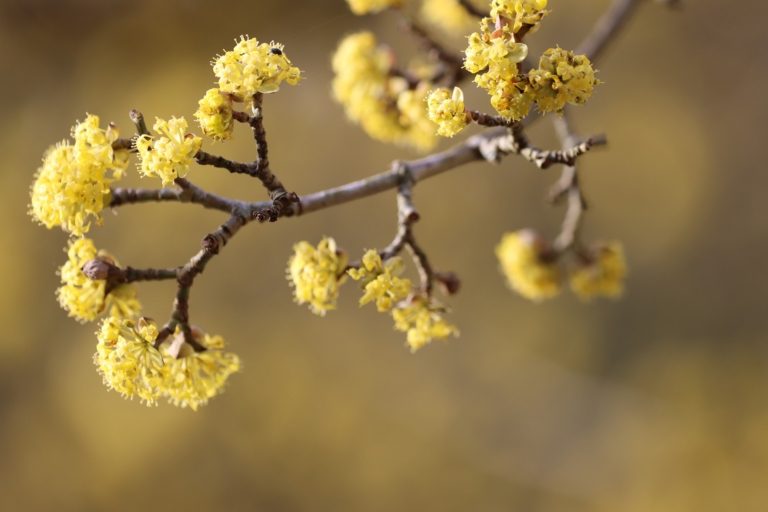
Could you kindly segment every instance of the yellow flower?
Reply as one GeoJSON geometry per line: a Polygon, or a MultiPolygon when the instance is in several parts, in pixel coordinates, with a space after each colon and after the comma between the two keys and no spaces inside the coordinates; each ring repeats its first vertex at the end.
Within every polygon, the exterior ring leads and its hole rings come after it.
{"type": "Polygon", "coordinates": [[[509,80],[517,74],[517,64],[523,61],[527,57],[528,49],[526,44],[515,42],[507,27],[500,32],[489,33],[487,24],[483,23],[481,33],[472,33],[468,39],[468,45],[465,51],[464,67],[471,73],[479,73],[488,68],[487,72],[493,77],[500,80],[509,80]]]}
{"type": "Polygon", "coordinates": [[[462,131],[468,123],[467,115],[465,109],[463,93],[460,88],[455,87],[452,94],[448,89],[443,88],[431,91],[427,98],[428,112],[429,119],[438,125],[437,133],[442,136],[447,137],[452,137],[462,131]]]}
{"type": "Polygon", "coordinates": [[[427,117],[425,99],[430,86],[424,81],[414,88],[403,78],[390,75],[390,57],[386,50],[378,47],[374,36],[368,32],[349,35],[341,41],[333,57],[332,64],[335,75],[332,86],[335,99],[342,104],[349,119],[360,125],[369,136],[380,141],[412,146],[424,150],[430,149],[436,142],[433,126],[427,117]]]}
{"type": "Polygon", "coordinates": [[[555,262],[545,261],[542,257],[545,252],[544,241],[540,239],[535,232],[528,230],[523,230],[505,234],[495,251],[500,262],[501,268],[508,281],[509,286],[525,298],[535,301],[551,298],[559,294],[561,287],[561,275],[559,267],[555,262]]]}
{"type": "Polygon", "coordinates": [[[531,88],[525,82],[510,82],[501,82],[491,90],[491,104],[498,113],[505,118],[517,121],[521,120],[527,116],[534,100],[531,88]]]}
{"type": "Polygon", "coordinates": [[[160,135],[155,136],[143,135],[137,139],[136,145],[141,161],[139,169],[143,176],[156,176],[161,178],[163,185],[171,184],[175,179],[186,175],[195,156],[200,149],[202,144],[201,138],[187,132],[188,124],[184,117],[173,117],[167,121],[158,117],[152,129],[160,135]]]}
{"type": "Polygon", "coordinates": [[[202,99],[198,101],[199,107],[194,115],[198,122],[204,134],[216,140],[225,140],[230,138],[234,129],[232,103],[230,97],[216,88],[213,88],[208,90],[202,99]]]}
{"type": "Polygon", "coordinates": [[[473,16],[469,14],[465,8],[461,6],[457,0],[424,0],[422,6],[421,13],[424,19],[449,33],[463,34],[470,31],[477,21],[473,16]]]}
{"type": "Polygon", "coordinates": [[[216,58],[213,63],[213,70],[218,80],[219,88],[222,92],[232,94],[241,101],[247,101],[257,93],[270,93],[278,91],[281,84],[285,82],[291,85],[295,85],[299,82],[301,74],[300,69],[294,66],[285,54],[283,45],[274,42],[266,43],[261,43],[256,39],[252,39],[247,36],[242,36],[233,49],[216,58]]]}
{"type": "Polygon", "coordinates": [[[408,303],[402,303],[392,311],[392,316],[395,323],[395,329],[407,333],[407,342],[413,353],[434,339],[443,339],[451,335],[458,336],[458,329],[444,320],[441,315],[442,310],[439,306],[430,303],[428,299],[421,297],[416,297],[408,303]]]}
{"type": "Polygon", "coordinates": [[[397,8],[403,5],[403,0],[346,0],[352,12],[357,15],[362,15],[366,14],[377,13],[389,8],[397,8]]]}
{"type": "Polygon", "coordinates": [[[128,151],[113,151],[112,144],[118,137],[117,130],[110,125],[105,131],[99,128],[99,116],[88,115],[84,121],[76,124],[72,131],[74,143],[65,140],[48,150],[31,189],[30,215],[49,229],[57,225],[73,235],[81,236],[89,231],[92,222],[101,223],[101,212],[109,201],[109,185],[122,176],[128,163],[128,151]]]}
{"type": "Polygon", "coordinates": [[[528,77],[535,96],[535,100],[541,112],[560,112],[567,103],[584,104],[591,96],[594,88],[599,82],[596,78],[594,70],[589,59],[583,55],[576,55],[572,52],[557,48],[550,48],[544,52],[540,60],[539,68],[530,71],[528,77]]]}
{"type": "Polygon", "coordinates": [[[323,238],[316,248],[304,240],[294,245],[294,253],[288,260],[287,277],[294,287],[294,297],[296,302],[300,304],[309,304],[310,310],[317,315],[324,316],[327,311],[334,310],[347,263],[347,256],[337,249],[336,242],[331,238],[323,238]]]}
{"type": "Polygon", "coordinates": [[[512,29],[514,33],[520,31],[523,25],[536,26],[546,14],[547,0],[491,0],[491,17],[494,18],[500,16],[512,22],[512,29]]]}
{"type": "Polygon", "coordinates": [[[152,322],[142,318],[135,322],[131,320],[108,317],[103,322],[97,334],[98,342],[94,362],[107,387],[113,389],[127,399],[135,396],[148,405],[154,405],[161,394],[160,386],[163,381],[162,371],[164,363],[162,355],[153,345],[158,333],[157,327],[152,322]]]}
{"type": "Polygon", "coordinates": [[[474,82],[489,93],[492,105],[501,116],[513,120],[520,120],[528,114],[533,101],[532,89],[523,81],[518,79],[518,64],[527,57],[528,49],[527,45],[515,42],[513,35],[508,27],[503,27],[501,31],[489,32],[488,25],[484,21],[481,33],[472,33],[465,54],[464,67],[469,71],[476,74],[474,82]]]}
{"type": "Polygon", "coordinates": [[[237,355],[223,350],[225,342],[221,336],[212,336],[193,331],[193,335],[207,349],[198,353],[185,344],[175,356],[168,349],[164,349],[165,363],[162,369],[162,382],[161,387],[163,395],[168,398],[169,402],[178,407],[188,407],[194,410],[207,403],[209,399],[221,393],[230,375],[240,370],[240,361],[237,355]]]}
{"type": "Polygon", "coordinates": [[[361,306],[375,300],[378,312],[388,312],[396,305],[410,295],[412,287],[411,280],[399,277],[403,269],[402,260],[398,257],[391,258],[384,263],[376,250],[368,250],[363,257],[360,268],[348,270],[348,274],[356,281],[360,281],[364,289],[364,294],[359,301],[361,306]]]}
{"type": "Polygon", "coordinates": [[[583,300],[589,300],[596,296],[603,296],[613,298],[617,298],[621,296],[627,271],[625,256],[622,244],[618,240],[596,246],[593,261],[580,266],[570,273],[570,283],[572,291],[583,300]]]}
{"type": "Polygon", "coordinates": [[[62,308],[66,310],[70,316],[81,322],[92,321],[104,311],[108,310],[111,316],[118,319],[125,318],[131,318],[139,314],[141,306],[136,296],[135,286],[131,284],[124,284],[117,286],[106,293],[106,280],[92,280],[83,273],[82,268],[87,262],[97,258],[107,260],[114,264],[114,259],[105,252],[98,252],[90,239],[82,238],[70,241],[67,252],[69,260],[59,269],[62,285],[57,291],[58,300],[62,308]]]}

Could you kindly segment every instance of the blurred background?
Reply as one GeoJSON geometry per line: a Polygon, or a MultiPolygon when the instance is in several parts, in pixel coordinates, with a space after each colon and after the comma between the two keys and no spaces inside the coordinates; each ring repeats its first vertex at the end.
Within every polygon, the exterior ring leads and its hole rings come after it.
{"type": "MultiPolygon", "coordinates": [[[[733,4],[712,0],[690,0],[681,12],[648,2],[599,63],[602,85],[588,105],[573,112],[580,134],[607,133],[611,144],[580,161],[590,206],[585,235],[590,240],[617,238],[625,243],[631,270],[624,299],[583,304],[569,294],[537,306],[509,292],[498,270],[493,250],[503,232],[531,226],[552,237],[563,214],[542,200],[558,170],[543,173],[514,157],[499,166],[475,165],[429,180],[415,190],[422,217],[416,232],[437,267],[459,273],[463,291],[448,301],[462,336],[411,354],[387,317],[357,305],[355,284],[347,284],[337,311],[321,319],[294,305],[283,271],[293,243],[331,235],[352,254],[388,243],[395,229],[394,195],[386,194],[301,218],[245,229],[209,267],[192,290],[192,321],[226,338],[245,365],[224,394],[196,413],[163,404],[153,409],[106,391],[92,364],[96,326],[75,324],[57,305],[55,295],[66,236],[34,225],[27,216],[28,188],[45,149],[68,134],[73,123],[90,111],[130,132],[129,109],[140,108],[148,118],[193,114],[202,93],[214,83],[208,62],[241,34],[282,42],[307,79],[266,99],[266,120],[273,166],[290,189],[307,193],[386,169],[391,160],[418,157],[416,153],[369,140],[330,99],[330,56],[341,35],[366,27],[400,48],[410,47],[391,16],[353,18],[343,2],[82,0],[0,0],[0,135],[3,249],[0,255],[0,504],[3,510],[52,510],[485,511],[768,511],[768,317],[766,313],[768,233],[764,196],[768,184],[762,159],[768,53],[764,27],[768,4],[754,0],[733,4]]],[[[201,236],[221,223],[222,215],[189,205],[153,204],[106,212],[105,226],[91,232],[98,245],[134,267],[177,265],[198,249],[201,236]]],[[[551,2],[552,14],[529,42],[534,56],[550,45],[574,48],[609,1],[551,2]]],[[[211,190],[247,199],[262,198],[262,188],[246,178],[199,167],[189,177],[211,190]]],[[[151,283],[139,288],[147,314],[164,321],[170,311],[174,284],[151,283]]],[[[232,143],[205,146],[234,158],[251,159],[255,148],[243,129],[232,143]]],[[[541,121],[530,134],[539,146],[555,146],[551,123],[541,121]]],[[[486,98],[472,93],[473,107],[489,110],[486,98]]],[[[133,176],[128,184],[156,185],[133,176]]]]}

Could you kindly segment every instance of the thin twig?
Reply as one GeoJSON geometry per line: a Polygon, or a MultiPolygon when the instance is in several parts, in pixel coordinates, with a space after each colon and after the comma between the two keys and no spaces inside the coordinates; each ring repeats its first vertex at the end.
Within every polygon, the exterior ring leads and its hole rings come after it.
{"type": "Polygon", "coordinates": [[[490,13],[482,10],[478,8],[469,0],[456,0],[465,10],[469,14],[480,19],[488,17],[490,13]]]}
{"type": "Polygon", "coordinates": [[[203,238],[201,250],[197,253],[182,267],[177,272],[178,287],[170,320],[161,331],[162,339],[155,344],[161,344],[177,327],[181,328],[185,341],[197,351],[206,350],[193,336],[189,319],[189,296],[196,277],[203,272],[207,264],[249,220],[239,214],[233,214],[217,229],[203,238]]]}
{"type": "Polygon", "coordinates": [[[417,242],[413,230],[413,225],[421,218],[414,205],[412,196],[414,183],[409,167],[402,163],[397,163],[392,167],[400,176],[397,198],[398,212],[398,234],[396,238],[400,247],[398,252],[404,247],[408,249],[412,257],[420,278],[421,290],[427,297],[431,296],[434,279],[434,272],[426,253],[417,242]]]}
{"type": "Polygon", "coordinates": [[[132,109],[129,113],[130,120],[134,123],[136,130],[138,136],[147,135],[150,133],[146,125],[144,117],[142,113],[136,109],[132,109]]]}
{"type": "Polygon", "coordinates": [[[109,207],[114,208],[125,205],[152,202],[165,202],[169,201],[198,204],[209,209],[214,209],[229,213],[235,210],[250,210],[249,203],[223,197],[206,191],[192,184],[187,179],[177,179],[176,184],[182,183],[183,187],[179,189],[172,188],[150,189],[124,188],[117,187],[111,190],[109,207]]]}
{"type": "Polygon", "coordinates": [[[451,87],[461,82],[463,78],[469,76],[463,67],[463,60],[460,56],[446,48],[434,39],[426,29],[408,17],[402,18],[402,26],[411,34],[436,58],[443,68],[436,75],[432,77],[432,81],[436,82],[446,78],[448,79],[448,85],[451,87]]]}
{"type": "Polygon", "coordinates": [[[490,139],[480,145],[479,150],[486,160],[493,161],[498,161],[501,157],[511,153],[518,154],[541,169],[545,170],[556,164],[572,166],[580,156],[597,146],[605,145],[607,141],[604,135],[593,136],[582,142],[561,150],[542,150],[531,145],[524,133],[524,128],[522,124],[514,124],[508,132],[507,136],[490,139]]]}
{"type": "Polygon", "coordinates": [[[511,127],[515,125],[515,122],[498,115],[493,115],[473,110],[467,110],[467,114],[473,122],[479,125],[489,127],[497,127],[501,126],[506,127],[511,127]]]}
{"type": "Polygon", "coordinates": [[[589,34],[576,49],[575,54],[585,54],[591,61],[595,61],[601,57],[604,50],[626,24],[637,7],[641,4],[642,0],[615,0],[609,8],[598,20],[589,34]]]}
{"type": "MultiPolygon", "coordinates": [[[[567,208],[560,232],[553,244],[554,253],[561,254],[568,250],[578,243],[579,233],[581,229],[584,213],[587,207],[580,184],[578,172],[575,165],[565,166],[560,179],[549,195],[556,200],[562,197],[567,198],[567,208]]],[[[570,125],[566,110],[563,115],[554,119],[555,127],[563,148],[573,147],[578,141],[570,125]]]]}
{"type": "Polygon", "coordinates": [[[258,170],[258,166],[255,164],[242,163],[233,161],[220,156],[210,154],[201,150],[194,156],[197,163],[201,165],[205,165],[225,169],[234,174],[245,174],[255,176],[258,170]]]}

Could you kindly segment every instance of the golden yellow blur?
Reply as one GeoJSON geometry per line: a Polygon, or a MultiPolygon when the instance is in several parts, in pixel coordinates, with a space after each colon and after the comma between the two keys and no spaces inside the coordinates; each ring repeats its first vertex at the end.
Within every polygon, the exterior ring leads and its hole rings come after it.
{"type": "MultiPolygon", "coordinates": [[[[74,323],[56,303],[57,269],[65,260],[66,234],[35,225],[27,214],[30,184],[46,149],[90,113],[130,134],[129,109],[139,108],[148,119],[193,116],[200,98],[216,83],[210,62],[243,35],[284,43],[303,80],[265,98],[264,113],[272,166],[287,188],[304,194],[390,168],[391,160],[413,158],[417,153],[370,140],[332,98],[330,57],[342,36],[366,29],[405,53],[416,47],[399,31],[393,15],[355,17],[343,1],[61,0],[0,0],[0,123],[2,248],[0,263],[0,511],[133,511],[137,510],[282,511],[761,512],[768,509],[768,333],[768,217],[762,140],[768,105],[765,100],[768,3],[752,0],[733,8],[715,0],[692,0],[679,12],[649,1],[596,66],[602,83],[587,105],[573,108],[574,126],[584,135],[606,132],[611,143],[580,160],[588,204],[586,240],[622,240],[630,268],[623,298],[618,301],[597,299],[586,305],[570,294],[536,305],[508,290],[493,251],[503,233],[529,227],[552,238],[564,213],[543,201],[559,170],[542,171],[514,156],[499,166],[472,165],[417,185],[413,198],[423,219],[413,229],[437,269],[456,271],[463,280],[460,294],[444,300],[462,336],[433,343],[413,355],[387,316],[357,305],[361,293],[352,281],[342,288],[337,310],[321,318],[294,303],[284,267],[296,241],[333,237],[352,259],[390,242],[396,230],[396,202],[393,192],[299,218],[247,227],[214,259],[191,291],[191,317],[204,331],[221,334],[242,364],[222,393],[196,412],[163,404],[152,409],[107,390],[92,361],[97,325],[74,323]]],[[[187,260],[199,247],[202,236],[222,223],[222,215],[193,205],[153,204],[104,212],[104,223],[87,234],[126,265],[170,267],[187,260]]],[[[553,1],[539,31],[526,38],[533,59],[553,45],[572,50],[609,0],[553,1]]],[[[249,200],[265,198],[262,188],[249,177],[192,165],[187,178],[213,191],[249,200]]],[[[162,324],[172,311],[173,283],[140,284],[144,312],[162,324]]],[[[256,151],[248,130],[238,125],[230,142],[203,141],[203,149],[242,160],[253,159],[256,151]]],[[[464,84],[466,108],[491,111],[486,92],[464,84]]],[[[541,121],[529,135],[539,147],[557,146],[551,123],[541,121]]],[[[139,176],[132,161],[125,184],[156,187],[160,180],[139,176]]],[[[467,42],[459,37],[452,46],[461,51],[467,42]]]]}

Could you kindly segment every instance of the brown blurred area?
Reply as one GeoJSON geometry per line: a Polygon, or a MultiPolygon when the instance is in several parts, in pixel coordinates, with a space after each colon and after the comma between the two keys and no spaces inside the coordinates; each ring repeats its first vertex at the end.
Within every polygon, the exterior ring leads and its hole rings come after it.
{"type": "MultiPolygon", "coordinates": [[[[553,236],[563,213],[542,201],[557,171],[542,172],[514,157],[499,166],[473,165],[418,185],[415,197],[423,218],[416,231],[438,268],[457,271],[464,289],[449,302],[462,336],[411,355],[387,317],[358,306],[355,284],[346,285],[338,310],[321,319],[293,304],[283,270],[294,241],[331,235],[352,254],[388,243],[395,226],[394,196],[390,193],[304,217],[246,229],[213,261],[192,292],[192,318],[208,331],[222,334],[245,363],[224,394],[196,413],[164,405],[150,409],[105,390],[92,364],[95,325],[77,325],[58,308],[54,294],[66,236],[33,225],[26,215],[28,189],[43,152],[89,111],[131,132],[127,112],[136,106],[148,116],[192,115],[198,99],[214,81],[208,61],[241,34],[282,42],[307,79],[268,97],[265,110],[272,163],[287,186],[303,194],[386,169],[391,160],[416,157],[415,153],[371,141],[330,100],[330,55],[341,35],[369,26],[383,39],[407,46],[392,17],[354,18],[342,2],[50,0],[1,0],[0,5],[0,135],[3,249],[0,253],[0,508],[11,511],[218,510],[687,512],[768,510],[768,316],[766,312],[768,235],[763,148],[768,51],[764,27],[767,3],[688,0],[685,10],[673,12],[649,1],[599,64],[602,85],[588,105],[573,112],[580,134],[608,133],[610,147],[585,156],[581,169],[590,204],[585,233],[589,239],[618,238],[625,243],[631,271],[623,300],[584,305],[570,295],[536,306],[508,292],[492,252],[503,232],[529,226],[553,236]]],[[[186,260],[222,217],[191,205],[159,204],[120,208],[91,234],[98,244],[132,266],[172,266],[186,260]]],[[[553,13],[530,41],[534,55],[549,46],[574,47],[608,1],[551,1],[553,13]]],[[[246,178],[197,167],[189,177],[214,191],[248,199],[262,198],[262,189],[246,178]]],[[[139,290],[148,314],[163,321],[171,309],[173,284],[144,284],[139,290]]],[[[248,160],[255,152],[248,133],[241,130],[230,144],[206,144],[209,150],[248,160]]],[[[555,145],[551,123],[544,121],[530,135],[541,146],[555,145]]],[[[482,95],[472,93],[473,107],[490,109],[482,95]]],[[[129,184],[157,185],[131,176],[129,184]]]]}

